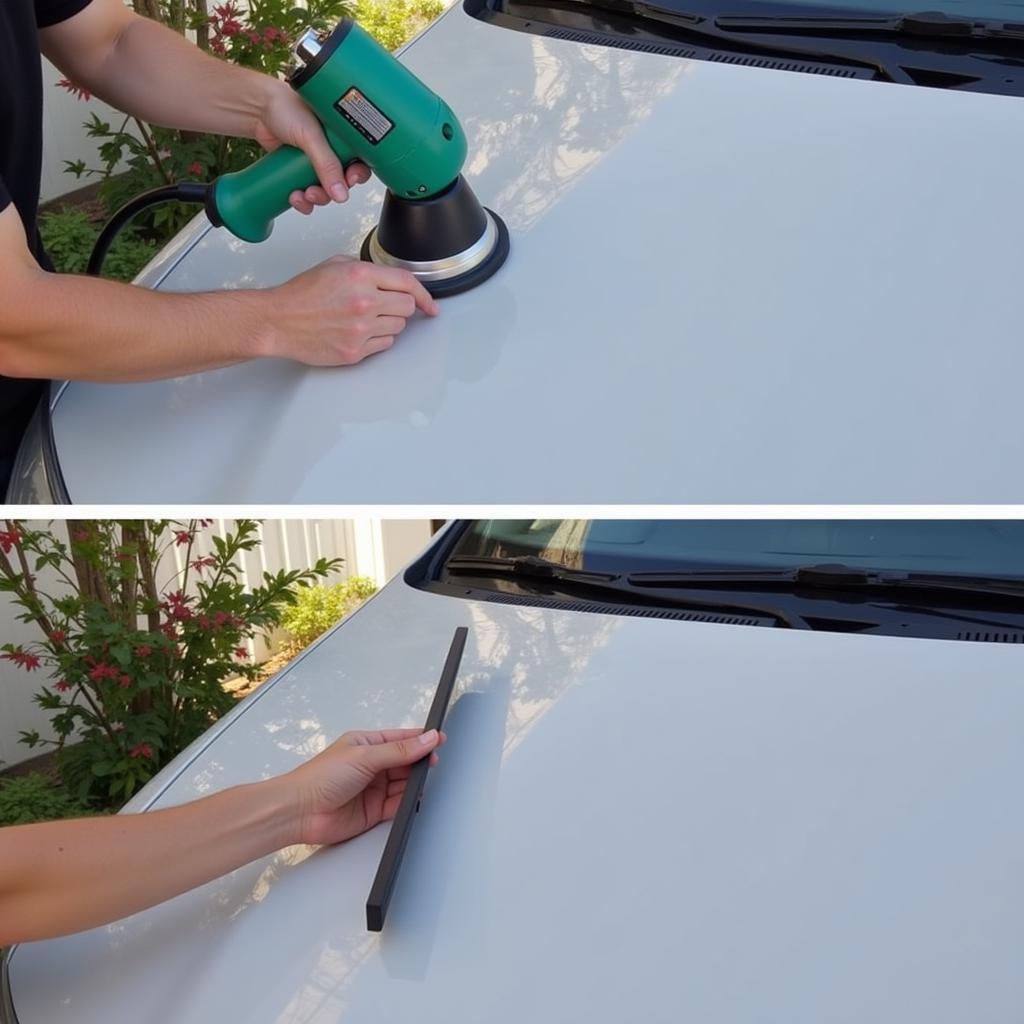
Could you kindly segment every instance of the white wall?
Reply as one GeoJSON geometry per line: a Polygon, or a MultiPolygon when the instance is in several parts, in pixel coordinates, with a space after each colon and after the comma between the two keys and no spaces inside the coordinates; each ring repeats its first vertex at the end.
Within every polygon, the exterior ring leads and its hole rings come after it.
{"type": "Polygon", "coordinates": [[[85,101],[80,100],[55,84],[65,76],[44,59],[43,66],[43,157],[41,179],[41,201],[45,202],[98,180],[94,178],[77,179],[64,171],[64,160],[84,160],[90,166],[102,166],[97,155],[99,140],[90,139],[81,125],[93,112],[116,127],[125,117],[95,98],[85,101]]]}
{"type": "MultiPolygon", "coordinates": [[[[346,560],[338,579],[354,575],[370,576],[381,586],[427,545],[430,537],[430,520],[319,520],[264,520],[261,545],[239,559],[246,580],[255,586],[264,572],[307,567],[321,557],[340,557],[346,560]]],[[[0,661],[0,760],[9,766],[40,752],[18,743],[19,730],[38,730],[43,736],[50,736],[47,715],[34,705],[31,697],[46,679],[42,669],[29,673],[6,661],[0,661]]],[[[20,610],[7,594],[0,594],[0,641],[26,645],[40,639],[37,626],[16,621],[20,610]]],[[[158,577],[162,583],[182,567],[183,549],[174,548],[158,577]]],[[[54,573],[40,573],[40,588],[55,592],[54,573]]],[[[250,645],[255,656],[263,659],[269,650],[261,641],[250,645]]],[[[213,527],[222,536],[231,525],[229,521],[215,520],[213,527]]],[[[207,540],[193,551],[193,557],[208,553],[211,547],[207,540]]],[[[53,526],[62,532],[65,524],[58,522],[53,526]]],[[[34,522],[35,529],[46,524],[34,522]]]]}

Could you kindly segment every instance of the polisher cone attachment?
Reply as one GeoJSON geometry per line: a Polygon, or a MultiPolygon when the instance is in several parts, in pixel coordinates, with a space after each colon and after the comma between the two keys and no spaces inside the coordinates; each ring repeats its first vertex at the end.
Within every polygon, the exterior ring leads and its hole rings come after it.
{"type": "Polygon", "coordinates": [[[509,233],[501,218],[480,204],[463,177],[459,176],[448,188],[429,198],[405,199],[387,190],[378,226],[364,239],[360,257],[380,265],[410,270],[436,299],[449,296],[471,289],[489,278],[502,266],[509,252],[509,233]]]}

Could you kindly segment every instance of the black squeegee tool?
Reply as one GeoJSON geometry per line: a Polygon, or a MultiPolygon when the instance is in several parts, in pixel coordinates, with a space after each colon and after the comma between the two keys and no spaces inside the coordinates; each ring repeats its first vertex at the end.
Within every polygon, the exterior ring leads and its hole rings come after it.
{"type": "MultiPolygon", "coordinates": [[[[399,808],[395,816],[366,905],[367,929],[378,933],[382,928],[418,807],[430,763],[429,754],[413,765],[399,808]]],[[[458,627],[455,632],[425,724],[425,731],[441,729],[451,696],[468,635],[467,627],[458,627]]]]}

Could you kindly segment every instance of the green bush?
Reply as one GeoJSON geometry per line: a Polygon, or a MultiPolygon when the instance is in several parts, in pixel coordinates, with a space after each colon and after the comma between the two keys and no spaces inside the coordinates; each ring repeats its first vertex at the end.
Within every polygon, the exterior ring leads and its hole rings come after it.
{"type": "MultiPolygon", "coordinates": [[[[81,208],[68,207],[60,210],[43,213],[39,219],[39,230],[46,250],[58,271],[64,273],[84,273],[94,244],[100,230],[81,208]]],[[[121,233],[110,248],[104,267],[104,276],[123,281],[131,281],[158,250],[155,241],[141,238],[130,227],[121,233]]]]}
{"type": "Polygon", "coordinates": [[[328,586],[320,585],[310,586],[299,593],[294,603],[284,611],[281,622],[296,650],[305,648],[363,601],[377,591],[376,585],[370,578],[357,576],[337,584],[328,586]]]}
{"type": "Polygon", "coordinates": [[[57,786],[44,773],[34,772],[26,775],[0,780],[0,827],[46,821],[62,818],[78,817],[95,813],[88,803],[72,796],[57,786]]]}
{"type": "Polygon", "coordinates": [[[357,0],[356,21],[388,50],[396,49],[405,43],[417,32],[443,12],[444,4],[439,0],[357,0]]]}

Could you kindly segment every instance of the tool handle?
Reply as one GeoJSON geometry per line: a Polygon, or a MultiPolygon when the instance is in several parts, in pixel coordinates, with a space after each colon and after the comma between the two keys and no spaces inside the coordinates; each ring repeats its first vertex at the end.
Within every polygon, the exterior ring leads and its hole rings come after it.
{"type": "MultiPolygon", "coordinates": [[[[260,242],[269,237],[276,217],[289,208],[289,194],[296,190],[303,190],[318,183],[318,178],[311,162],[303,151],[295,147],[283,145],[241,170],[218,177],[211,190],[207,210],[213,224],[225,227],[239,238],[249,242],[260,242]]],[[[343,152],[336,139],[331,139],[332,147],[344,166],[356,159],[354,155],[343,152]]]]}

